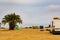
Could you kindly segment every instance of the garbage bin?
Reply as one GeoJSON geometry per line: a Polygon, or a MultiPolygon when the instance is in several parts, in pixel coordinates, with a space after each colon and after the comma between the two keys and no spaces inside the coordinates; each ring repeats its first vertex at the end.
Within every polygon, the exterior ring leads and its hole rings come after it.
{"type": "Polygon", "coordinates": [[[40,25],[40,29],[43,29],[45,27],[41,26],[40,25]]]}
{"type": "Polygon", "coordinates": [[[40,30],[43,31],[44,31],[44,26],[40,26],[40,30]]]}
{"type": "Polygon", "coordinates": [[[16,30],[19,30],[19,26],[17,24],[15,27],[16,30]]]}

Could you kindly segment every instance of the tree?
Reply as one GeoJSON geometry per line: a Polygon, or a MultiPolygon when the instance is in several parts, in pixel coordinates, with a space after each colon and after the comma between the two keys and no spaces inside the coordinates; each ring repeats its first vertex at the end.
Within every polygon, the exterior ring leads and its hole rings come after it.
{"type": "Polygon", "coordinates": [[[4,24],[8,23],[9,25],[9,30],[14,30],[15,27],[17,23],[21,24],[20,23],[22,24],[22,21],[19,15],[17,15],[14,13],[10,14],[5,15],[2,21],[3,25],[4,24]]]}
{"type": "Polygon", "coordinates": [[[0,24],[0,29],[1,27],[1,22],[0,24]]]}

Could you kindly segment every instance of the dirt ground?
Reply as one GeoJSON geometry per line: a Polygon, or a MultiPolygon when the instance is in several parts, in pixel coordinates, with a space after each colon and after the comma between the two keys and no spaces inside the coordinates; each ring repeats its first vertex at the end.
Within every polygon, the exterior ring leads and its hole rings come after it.
{"type": "Polygon", "coordinates": [[[25,29],[15,30],[11,31],[13,30],[1,30],[0,28],[0,40],[60,40],[60,35],[54,35],[50,33],[47,31],[40,31],[40,29],[25,29]]]}

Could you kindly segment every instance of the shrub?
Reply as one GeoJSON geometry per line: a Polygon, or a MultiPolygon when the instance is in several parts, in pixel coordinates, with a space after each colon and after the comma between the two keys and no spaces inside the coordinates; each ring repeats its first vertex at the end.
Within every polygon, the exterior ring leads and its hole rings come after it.
{"type": "Polygon", "coordinates": [[[33,27],[28,27],[31,28],[33,27]]]}
{"type": "Polygon", "coordinates": [[[28,27],[25,27],[25,29],[28,29],[28,27]]]}
{"type": "Polygon", "coordinates": [[[33,29],[38,29],[38,26],[32,26],[33,29]]]}

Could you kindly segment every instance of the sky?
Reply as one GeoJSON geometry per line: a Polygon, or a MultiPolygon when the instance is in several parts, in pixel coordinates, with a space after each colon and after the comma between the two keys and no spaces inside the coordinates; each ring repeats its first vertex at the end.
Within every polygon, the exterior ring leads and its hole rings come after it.
{"type": "Polygon", "coordinates": [[[14,13],[14,12],[19,15],[20,15],[22,20],[23,20],[23,24],[21,24],[25,26],[38,25],[45,25],[50,24],[50,23],[52,20],[54,16],[56,16],[60,17],[60,0],[0,0],[0,22],[1,22],[3,17],[8,14],[14,13]]]}

